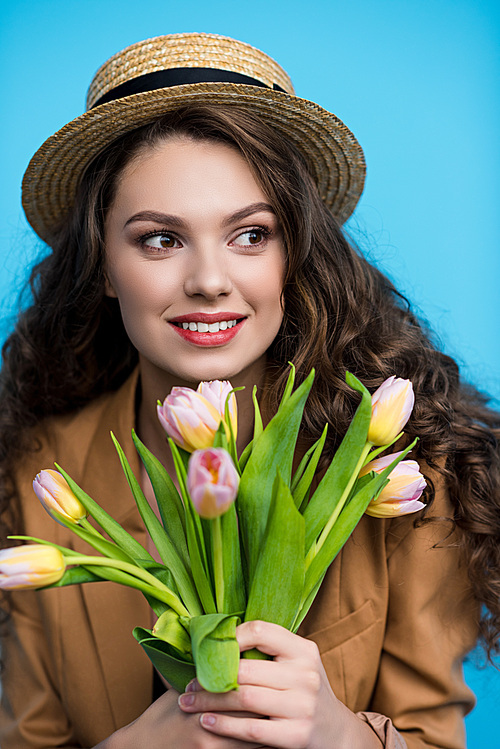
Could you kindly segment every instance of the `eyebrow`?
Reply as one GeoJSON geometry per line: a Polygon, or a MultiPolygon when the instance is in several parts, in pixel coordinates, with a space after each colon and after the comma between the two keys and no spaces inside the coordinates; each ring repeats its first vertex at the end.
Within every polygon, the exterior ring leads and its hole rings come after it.
{"type": "MultiPolygon", "coordinates": [[[[141,211],[130,217],[125,223],[125,227],[134,222],[149,221],[160,224],[166,224],[170,226],[176,226],[180,228],[185,228],[186,224],[179,216],[153,211],[141,211]]],[[[263,202],[257,202],[251,204],[236,211],[225,218],[223,222],[223,226],[227,226],[240,221],[258,212],[266,212],[274,215],[274,210],[270,204],[263,202]]]]}

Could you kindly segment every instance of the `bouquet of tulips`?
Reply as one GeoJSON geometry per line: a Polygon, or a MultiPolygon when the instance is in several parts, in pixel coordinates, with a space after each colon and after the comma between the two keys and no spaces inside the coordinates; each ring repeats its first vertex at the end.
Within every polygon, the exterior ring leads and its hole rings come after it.
{"type": "MultiPolygon", "coordinates": [[[[418,500],[426,484],[416,462],[403,460],[415,443],[400,452],[383,457],[376,457],[400,438],[413,406],[412,382],[391,376],[373,395],[349,372],[345,380],[362,398],[343,441],[314,492],[311,488],[326,438],[327,426],[316,443],[306,452],[294,473],[292,464],[305,402],[313,383],[314,371],[295,391],[293,366],[278,411],[264,429],[254,387],[253,398],[255,413],[253,438],[239,457],[236,450],[237,417],[235,393],[228,382],[202,382],[196,390],[175,387],[157,412],[167,434],[177,474],[178,489],[160,462],[133,433],[134,443],[151,481],[161,521],[150,506],[122,450],[112,434],[125,474],[148,532],[164,564],[160,564],[62,470],[42,470],[34,482],[34,490],[47,511],[99,552],[88,556],[33,537],[13,536],[34,543],[0,551],[0,588],[41,588],[109,580],[141,590],[158,618],[152,630],[136,627],[133,634],[158,670],[180,692],[195,675],[204,689],[221,693],[236,688],[240,654],[234,631],[239,622],[263,618],[296,632],[313,601],[328,568],[365,512],[376,517],[389,517],[417,511],[424,505],[418,500]]],[[[266,657],[255,651],[248,651],[242,657],[266,657]]]]}

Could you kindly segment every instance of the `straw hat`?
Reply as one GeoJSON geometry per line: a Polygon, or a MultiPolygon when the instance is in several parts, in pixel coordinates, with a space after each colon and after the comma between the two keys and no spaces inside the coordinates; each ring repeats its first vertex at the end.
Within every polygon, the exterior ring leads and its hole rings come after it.
{"type": "Polygon", "coordinates": [[[158,116],[186,104],[220,104],[247,107],[284,135],[302,151],[312,167],[321,197],[340,222],[344,222],[355,208],[363,189],[365,165],[362,149],[350,130],[335,116],[312,102],[296,97],[289,77],[273,59],[250,45],[220,35],[199,33],[186,33],[155,37],[132,45],[110,58],[96,73],[88,91],[86,112],[65,126],[45,142],[32,158],[23,180],[23,206],[29,223],[42,239],[49,242],[54,230],[72,207],[79,179],[90,161],[115,139],[132,130],[155,120],[158,116]]]}

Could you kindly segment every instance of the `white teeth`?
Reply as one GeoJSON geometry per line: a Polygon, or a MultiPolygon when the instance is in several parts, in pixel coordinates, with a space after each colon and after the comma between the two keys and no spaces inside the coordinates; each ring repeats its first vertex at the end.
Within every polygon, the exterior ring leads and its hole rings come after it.
{"type": "Polygon", "coordinates": [[[208,324],[203,322],[183,322],[177,324],[185,330],[189,329],[191,331],[205,333],[207,332],[214,333],[232,328],[237,324],[237,319],[232,320],[225,320],[218,322],[208,324]]]}

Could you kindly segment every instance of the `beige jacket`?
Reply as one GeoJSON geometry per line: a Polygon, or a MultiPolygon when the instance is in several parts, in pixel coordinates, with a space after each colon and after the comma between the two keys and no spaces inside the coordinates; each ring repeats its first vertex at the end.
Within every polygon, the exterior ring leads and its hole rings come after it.
{"type": "MultiPolygon", "coordinates": [[[[462,657],[475,644],[477,607],[469,597],[465,571],[459,565],[457,550],[447,541],[438,548],[432,547],[447,534],[448,527],[438,522],[414,530],[412,517],[389,521],[364,517],[329,571],[300,633],[317,642],[334,692],[350,708],[366,720],[388,749],[434,747],[457,749],[465,747],[463,716],[473,705],[473,698],[462,679],[462,657]]],[[[91,747],[122,726],[132,721],[150,705],[152,694],[152,666],[130,632],[135,625],[149,626],[149,607],[139,592],[106,582],[49,590],[14,593],[10,633],[4,642],[3,698],[0,713],[0,749],[51,749],[55,747],[91,747]]],[[[130,436],[134,421],[135,375],[116,393],[104,396],[79,413],[47,422],[39,432],[39,451],[27,455],[20,467],[18,483],[27,533],[88,553],[88,548],[66,529],[54,522],[40,506],[30,486],[36,472],[57,462],[144,545],[145,532],[108,433],[113,429],[138,476],[139,464],[130,436]]],[[[447,514],[444,493],[437,496],[435,515],[447,514]]]]}

